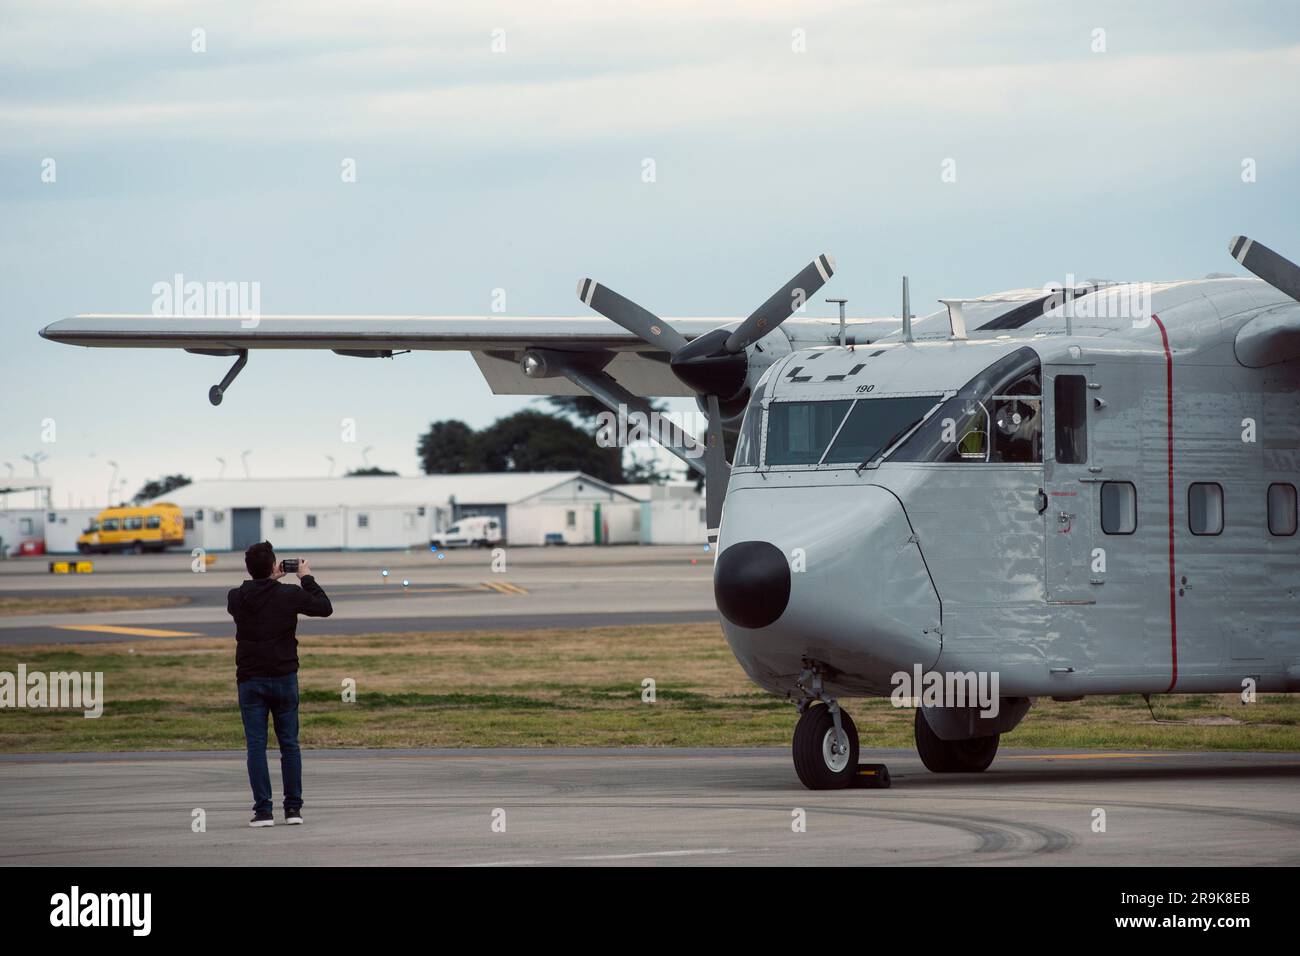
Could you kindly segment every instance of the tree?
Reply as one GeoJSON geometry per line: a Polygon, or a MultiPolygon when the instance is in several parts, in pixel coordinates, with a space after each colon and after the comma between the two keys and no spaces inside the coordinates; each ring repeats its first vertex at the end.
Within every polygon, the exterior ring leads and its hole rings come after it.
{"type": "Polygon", "coordinates": [[[607,410],[606,406],[596,398],[588,395],[560,395],[545,397],[545,402],[551,406],[551,414],[562,417],[581,425],[593,425],[598,415],[607,410]]]}
{"type": "MultiPolygon", "coordinates": [[[[601,401],[589,395],[559,395],[546,397],[544,401],[550,405],[552,414],[566,418],[580,425],[594,427],[596,417],[609,410],[601,401]]],[[[646,399],[650,409],[663,413],[667,404],[661,399],[646,399]]]]}
{"type": "Polygon", "coordinates": [[[385,469],[375,466],[364,468],[358,468],[350,470],[345,474],[345,477],[362,476],[397,476],[398,472],[385,469]]]}
{"type": "Polygon", "coordinates": [[[429,430],[418,439],[417,452],[425,474],[442,474],[465,473],[483,470],[477,451],[476,442],[477,436],[473,429],[458,419],[431,423],[429,430]]]}
{"type": "Polygon", "coordinates": [[[622,449],[618,447],[602,448],[596,444],[592,435],[568,421],[536,410],[524,410],[499,420],[479,433],[475,442],[483,470],[491,472],[518,471],[579,470],[599,479],[617,483],[623,480],[621,463],[622,449]]]}
{"type": "Polygon", "coordinates": [[[133,500],[136,504],[160,497],[175,489],[191,484],[193,479],[181,474],[175,474],[156,479],[152,479],[146,482],[134,496],[133,500]]]}
{"type": "Polygon", "coordinates": [[[664,484],[673,478],[673,473],[663,467],[660,461],[652,453],[644,458],[639,457],[633,453],[628,453],[629,462],[625,464],[623,469],[625,480],[629,483],[664,484]]]}

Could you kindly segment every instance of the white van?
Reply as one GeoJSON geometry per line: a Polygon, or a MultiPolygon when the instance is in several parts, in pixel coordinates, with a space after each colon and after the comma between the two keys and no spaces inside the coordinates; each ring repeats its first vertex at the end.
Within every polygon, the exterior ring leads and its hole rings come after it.
{"type": "Polygon", "coordinates": [[[489,547],[502,542],[501,525],[499,518],[486,516],[464,517],[431,539],[431,546],[444,549],[459,547],[489,547]]]}

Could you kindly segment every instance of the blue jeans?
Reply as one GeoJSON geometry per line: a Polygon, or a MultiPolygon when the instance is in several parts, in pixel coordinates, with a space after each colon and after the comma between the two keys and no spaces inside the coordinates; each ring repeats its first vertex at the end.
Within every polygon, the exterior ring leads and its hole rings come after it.
{"type": "Polygon", "coordinates": [[[273,806],[271,784],[266,755],[268,736],[268,713],[272,719],[279,747],[284,793],[284,807],[286,811],[299,810],[302,805],[302,782],[301,753],[298,741],[298,682],[296,673],[279,677],[253,678],[238,684],[238,695],[247,748],[247,769],[254,800],[254,812],[271,811],[273,806]]]}

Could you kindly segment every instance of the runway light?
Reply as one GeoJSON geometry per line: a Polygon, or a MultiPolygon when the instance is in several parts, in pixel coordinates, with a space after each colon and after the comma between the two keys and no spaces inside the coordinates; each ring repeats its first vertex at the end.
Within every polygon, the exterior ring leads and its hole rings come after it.
{"type": "Polygon", "coordinates": [[[388,568],[381,569],[381,577],[387,578],[389,574],[388,568]]]}
{"type": "Polygon", "coordinates": [[[706,543],[703,547],[703,548],[705,552],[709,552],[710,550],[710,545],[706,543]]]}
{"type": "Polygon", "coordinates": [[[442,553],[438,553],[437,557],[439,560],[443,560],[445,556],[446,555],[442,553]]]}
{"type": "Polygon", "coordinates": [[[410,583],[409,579],[403,579],[402,584],[403,587],[405,588],[409,587],[410,583]]]}

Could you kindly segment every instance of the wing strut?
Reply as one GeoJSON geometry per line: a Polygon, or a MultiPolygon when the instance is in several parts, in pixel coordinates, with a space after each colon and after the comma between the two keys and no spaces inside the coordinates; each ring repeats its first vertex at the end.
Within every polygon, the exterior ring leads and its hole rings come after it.
{"type": "MultiPolygon", "coordinates": [[[[635,412],[645,415],[648,421],[653,410],[648,401],[629,392],[606,372],[582,369],[565,365],[560,371],[563,376],[617,414],[635,412]]],[[[706,473],[705,460],[706,452],[697,438],[672,424],[667,435],[655,434],[656,429],[650,429],[650,437],[678,457],[689,467],[702,474],[706,473]]]]}

